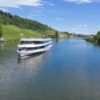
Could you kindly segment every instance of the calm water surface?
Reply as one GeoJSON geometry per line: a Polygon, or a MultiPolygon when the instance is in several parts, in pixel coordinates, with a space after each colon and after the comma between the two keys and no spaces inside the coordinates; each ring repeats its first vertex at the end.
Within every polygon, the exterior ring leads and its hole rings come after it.
{"type": "Polygon", "coordinates": [[[75,39],[62,39],[57,42],[54,42],[53,45],[52,49],[48,52],[30,57],[25,59],[18,59],[16,51],[16,43],[6,43],[5,45],[1,45],[0,48],[0,100],[100,100],[100,47],[90,44],[81,39],[77,38],[75,39]]]}

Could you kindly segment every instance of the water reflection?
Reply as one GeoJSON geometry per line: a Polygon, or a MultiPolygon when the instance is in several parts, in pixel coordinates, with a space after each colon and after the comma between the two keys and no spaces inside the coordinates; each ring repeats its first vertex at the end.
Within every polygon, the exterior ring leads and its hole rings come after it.
{"type": "Polygon", "coordinates": [[[59,38],[53,39],[55,40],[55,42],[59,42],[59,38]]]}
{"type": "Polygon", "coordinates": [[[39,54],[38,54],[31,56],[27,58],[18,58],[18,63],[20,68],[25,72],[26,72],[28,77],[30,76],[32,74],[30,73],[35,74],[42,68],[44,61],[45,63],[45,59],[47,55],[47,53],[41,53],[39,54]],[[28,76],[28,75],[29,75],[29,76],[28,76]]]}
{"type": "Polygon", "coordinates": [[[32,66],[38,66],[42,65],[43,62],[45,58],[45,53],[38,53],[40,54],[36,54],[26,58],[22,58],[18,57],[17,61],[18,59],[18,64],[20,64],[22,66],[29,66],[27,67],[32,66]]]}
{"type": "Polygon", "coordinates": [[[29,100],[27,99],[31,96],[27,96],[31,93],[30,91],[29,94],[28,93],[27,91],[29,91],[34,87],[35,83],[35,81],[43,67],[43,64],[48,54],[49,53],[44,53],[40,54],[33,56],[30,57],[25,59],[18,59],[18,62],[16,62],[17,58],[9,58],[9,60],[5,62],[8,64],[4,66],[3,65],[2,63],[2,68],[0,65],[0,77],[1,75],[0,80],[0,97],[4,100],[11,100],[11,98],[13,98],[12,100],[19,100],[17,99],[22,100],[22,99],[25,100],[29,100]],[[14,61],[11,63],[10,64],[10,59],[14,61]],[[8,61],[9,63],[9,64],[7,63],[8,61]]]}
{"type": "Polygon", "coordinates": [[[3,48],[4,47],[4,43],[0,43],[0,48],[3,48]]]}

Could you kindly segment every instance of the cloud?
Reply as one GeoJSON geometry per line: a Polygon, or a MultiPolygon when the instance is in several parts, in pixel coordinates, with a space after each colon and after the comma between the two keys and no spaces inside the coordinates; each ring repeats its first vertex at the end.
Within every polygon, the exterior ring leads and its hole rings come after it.
{"type": "Polygon", "coordinates": [[[63,1],[75,3],[78,4],[79,4],[88,3],[86,4],[96,2],[100,2],[100,0],[65,0],[63,1]]]}
{"type": "Polygon", "coordinates": [[[42,2],[41,0],[0,0],[0,8],[4,7],[5,8],[9,7],[12,8],[20,8],[22,6],[35,6],[33,7],[41,6],[42,5],[41,1],[42,2]]]}
{"type": "Polygon", "coordinates": [[[85,27],[89,26],[85,24],[83,25],[79,25],[79,27],[85,27]]]}
{"type": "Polygon", "coordinates": [[[70,27],[65,28],[68,29],[66,30],[72,33],[83,34],[95,34],[96,30],[96,29],[91,27],[91,26],[84,24],[79,24],[81,25],[77,25],[70,27]]]}
{"type": "Polygon", "coordinates": [[[46,1],[43,2],[45,5],[52,6],[50,7],[55,6],[55,4],[51,2],[46,1]]]}
{"type": "Polygon", "coordinates": [[[51,6],[55,6],[55,4],[51,3],[48,4],[51,6]]]}
{"type": "Polygon", "coordinates": [[[5,11],[3,12],[7,12],[9,11],[5,8],[0,8],[0,10],[5,11]]]}

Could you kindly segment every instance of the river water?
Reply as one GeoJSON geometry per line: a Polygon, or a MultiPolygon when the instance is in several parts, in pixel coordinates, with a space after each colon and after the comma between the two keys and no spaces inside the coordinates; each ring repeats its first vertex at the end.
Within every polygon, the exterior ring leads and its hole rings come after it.
{"type": "Polygon", "coordinates": [[[0,46],[0,100],[100,100],[100,47],[89,43],[79,38],[72,38],[68,39],[60,39],[59,41],[55,42],[54,40],[53,45],[53,46],[50,51],[47,52],[42,54],[36,55],[23,59],[18,59],[16,51],[17,47],[17,44],[13,42],[8,43],[4,43],[6,44],[0,46]]]}

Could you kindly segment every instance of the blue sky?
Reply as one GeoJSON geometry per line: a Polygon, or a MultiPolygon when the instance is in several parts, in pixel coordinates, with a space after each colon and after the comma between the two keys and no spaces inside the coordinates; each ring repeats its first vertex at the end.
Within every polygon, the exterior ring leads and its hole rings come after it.
{"type": "Polygon", "coordinates": [[[84,34],[96,34],[96,32],[100,30],[100,0],[0,0],[0,9],[4,10],[4,11],[19,15],[23,17],[31,19],[36,20],[54,28],[60,31],[65,31],[77,33],[84,34]]]}

